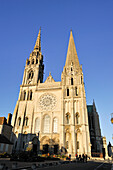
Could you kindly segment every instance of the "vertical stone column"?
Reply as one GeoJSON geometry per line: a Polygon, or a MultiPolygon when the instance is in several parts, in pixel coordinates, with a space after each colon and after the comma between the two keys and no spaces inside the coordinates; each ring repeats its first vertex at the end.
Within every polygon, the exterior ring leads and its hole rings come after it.
{"type": "Polygon", "coordinates": [[[34,83],[36,84],[38,79],[39,73],[39,64],[36,68],[34,77],[33,82],[34,83]]]}
{"type": "Polygon", "coordinates": [[[26,75],[26,70],[25,68],[23,78],[22,85],[25,84],[25,78],[27,78],[26,75]]]}
{"type": "Polygon", "coordinates": [[[71,89],[71,121],[72,119],[71,126],[71,134],[72,140],[71,138],[72,141],[71,146],[72,144],[71,149],[71,153],[73,157],[75,157],[76,151],[76,141],[75,128],[75,120],[74,122],[75,118],[74,107],[74,101],[73,94],[74,96],[73,92],[74,94],[73,90],[73,86],[71,89]]]}
{"type": "Polygon", "coordinates": [[[65,147],[65,135],[64,126],[65,128],[64,124],[65,118],[64,120],[65,116],[65,110],[64,97],[64,91],[65,89],[63,85],[62,89],[61,102],[61,128],[60,139],[61,137],[60,145],[60,149],[62,146],[65,147]]]}

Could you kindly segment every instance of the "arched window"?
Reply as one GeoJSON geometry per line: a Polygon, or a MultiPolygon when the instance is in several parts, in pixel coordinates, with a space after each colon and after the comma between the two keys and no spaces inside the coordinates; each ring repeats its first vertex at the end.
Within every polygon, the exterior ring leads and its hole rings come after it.
{"type": "Polygon", "coordinates": [[[29,99],[29,92],[28,90],[27,99],[28,101],[29,99]]]}
{"type": "Polygon", "coordinates": [[[38,118],[36,118],[35,123],[35,133],[38,133],[40,130],[40,119],[38,118]]]}
{"type": "Polygon", "coordinates": [[[58,120],[59,119],[55,118],[53,120],[53,133],[57,133],[58,131],[58,120]]]}
{"type": "Polygon", "coordinates": [[[71,85],[73,85],[73,78],[71,78],[71,85]]]}
{"type": "Polygon", "coordinates": [[[32,79],[34,75],[34,72],[31,70],[28,75],[28,79],[32,79]]]}
{"type": "Polygon", "coordinates": [[[83,81],[82,75],[81,78],[81,85],[83,81]]]}
{"type": "Polygon", "coordinates": [[[32,91],[30,91],[30,100],[32,100],[32,91]]]}
{"type": "Polygon", "coordinates": [[[76,113],[76,124],[79,124],[79,115],[80,114],[76,113]]]}
{"type": "Polygon", "coordinates": [[[32,61],[32,64],[34,64],[34,58],[32,61]]]}
{"type": "Polygon", "coordinates": [[[23,100],[27,99],[26,98],[26,91],[24,91],[23,94],[23,100]]]}
{"type": "Polygon", "coordinates": [[[29,59],[27,62],[27,65],[31,64],[30,63],[29,59]]]}
{"type": "Polygon", "coordinates": [[[21,124],[21,117],[19,117],[18,120],[18,126],[22,125],[21,124]]]}
{"type": "Polygon", "coordinates": [[[75,95],[78,96],[78,89],[79,88],[75,87],[75,95]]]}
{"type": "Polygon", "coordinates": [[[44,133],[50,133],[50,116],[49,115],[45,115],[44,120],[44,133]]]}
{"type": "Polygon", "coordinates": [[[28,126],[28,117],[26,117],[25,120],[25,126],[28,126]]]}
{"type": "Polygon", "coordinates": [[[69,96],[69,89],[67,89],[67,96],[69,96]]]}
{"type": "Polygon", "coordinates": [[[66,124],[69,124],[69,114],[67,112],[66,117],[66,124]]]}
{"type": "Polygon", "coordinates": [[[36,59],[36,64],[38,64],[38,59],[36,59]]]}

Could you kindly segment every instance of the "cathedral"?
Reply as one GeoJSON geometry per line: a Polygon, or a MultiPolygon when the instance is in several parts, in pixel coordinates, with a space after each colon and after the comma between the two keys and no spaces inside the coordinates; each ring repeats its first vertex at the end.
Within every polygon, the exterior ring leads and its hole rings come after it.
{"type": "Polygon", "coordinates": [[[41,50],[41,30],[39,30],[38,36],[34,48],[29,57],[26,61],[22,84],[20,86],[20,90],[18,100],[16,104],[12,119],[12,123],[14,136],[13,135],[14,147],[15,151],[21,151],[25,150],[26,146],[33,145],[33,150],[38,152],[39,150],[43,153],[53,153],[55,154],[60,153],[64,153],[73,156],[85,153],[89,156],[91,155],[91,148],[90,137],[86,99],[82,67],[79,62],[72,32],[72,30],[70,31],[70,35],[65,65],[61,74],[61,81],[56,82],[50,73],[45,82],[43,82],[44,68],[43,60],[43,56],[41,50]]]}

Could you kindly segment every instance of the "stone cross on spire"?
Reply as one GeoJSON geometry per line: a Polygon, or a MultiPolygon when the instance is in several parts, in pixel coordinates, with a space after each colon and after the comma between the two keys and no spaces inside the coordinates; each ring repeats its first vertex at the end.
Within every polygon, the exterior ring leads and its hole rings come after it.
{"type": "Polygon", "coordinates": [[[69,41],[67,54],[65,66],[66,67],[70,65],[75,65],[76,69],[77,67],[78,69],[79,65],[80,67],[78,58],[75,45],[73,36],[72,31],[71,29],[70,33],[70,37],[69,41]]]}
{"type": "Polygon", "coordinates": [[[34,49],[39,50],[37,51],[41,51],[41,29],[40,27],[37,39],[35,45],[34,49]]]}

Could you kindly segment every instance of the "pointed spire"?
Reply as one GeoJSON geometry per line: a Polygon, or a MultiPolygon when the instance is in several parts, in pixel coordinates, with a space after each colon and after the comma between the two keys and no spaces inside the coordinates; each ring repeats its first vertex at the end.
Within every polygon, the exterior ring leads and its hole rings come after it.
{"type": "Polygon", "coordinates": [[[40,51],[41,51],[41,27],[40,27],[37,39],[35,45],[34,49],[36,49],[40,51]]]}
{"type": "Polygon", "coordinates": [[[78,58],[75,45],[73,36],[72,31],[71,29],[70,33],[70,37],[69,41],[67,54],[65,66],[74,65],[77,67],[79,67],[79,65],[80,67],[78,58]]]}

